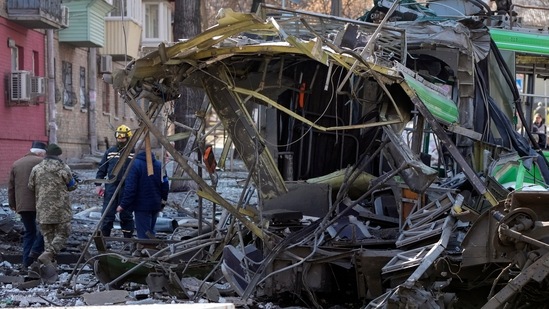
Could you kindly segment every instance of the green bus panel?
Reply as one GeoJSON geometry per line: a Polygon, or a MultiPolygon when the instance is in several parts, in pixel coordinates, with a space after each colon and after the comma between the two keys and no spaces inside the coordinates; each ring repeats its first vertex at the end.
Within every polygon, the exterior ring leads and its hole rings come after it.
{"type": "Polygon", "coordinates": [[[547,34],[528,33],[510,30],[499,29],[490,29],[490,33],[498,48],[505,50],[542,55],[549,55],[549,35],[547,34]]]}

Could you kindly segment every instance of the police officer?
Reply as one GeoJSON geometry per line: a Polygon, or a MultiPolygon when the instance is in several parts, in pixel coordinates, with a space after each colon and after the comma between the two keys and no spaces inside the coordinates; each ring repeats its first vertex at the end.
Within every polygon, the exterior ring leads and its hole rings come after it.
{"type": "MultiPolygon", "coordinates": [[[[132,150],[123,167],[118,174],[116,178],[112,175],[112,171],[118,162],[121,154],[127,145],[132,135],[131,129],[125,125],[121,125],[116,129],[115,136],[117,142],[116,146],[111,147],[107,149],[103,156],[96,174],[96,179],[107,179],[110,181],[106,183],[104,188],[100,183],[96,183],[96,192],[99,196],[103,196],[103,205],[102,212],[104,216],[100,229],[103,236],[109,237],[115,220],[116,208],[119,203],[123,189],[121,188],[108,209],[109,203],[115,192],[126,169],[135,152],[132,150]]],[[[133,216],[131,212],[123,211],[120,214],[120,224],[124,238],[131,238],[133,234],[134,226],[133,216]]]]}

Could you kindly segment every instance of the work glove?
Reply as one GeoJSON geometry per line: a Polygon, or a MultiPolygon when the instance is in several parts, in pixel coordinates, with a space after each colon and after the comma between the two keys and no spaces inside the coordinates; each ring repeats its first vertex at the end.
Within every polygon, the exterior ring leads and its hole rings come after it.
{"type": "Polygon", "coordinates": [[[103,197],[104,195],[104,191],[105,191],[103,187],[101,186],[96,186],[95,191],[98,196],[103,197]]]}
{"type": "Polygon", "coordinates": [[[79,183],[83,180],[80,179],[80,175],[75,172],[72,172],[73,179],[78,183],[79,183]]]}

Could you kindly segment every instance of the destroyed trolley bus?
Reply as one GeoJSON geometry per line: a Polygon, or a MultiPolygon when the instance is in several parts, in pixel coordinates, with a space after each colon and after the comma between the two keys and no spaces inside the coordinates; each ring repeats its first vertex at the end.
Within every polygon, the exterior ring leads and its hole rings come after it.
{"type": "MultiPolygon", "coordinates": [[[[516,132],[516,119],[529,126],[532,101],[522,100],[516,85],[516,73],[522,73],[532,86],[536,80],[536,62],[547,57],[547,51],[528,44],[534,39],[547,46],[545,36],[521,31],[516,14],[496,13],[477,1],[437,1],[427,7],[411,2],[381,1],[359,21],[262,5],[256,14],[236,13],[229,9],[220,11],[218,24],[195,37],[164,46],[111,75],[112,84],[142,121],[130,143],[133,147],[140,136],[151,133],[176,161],[180,170],[198,184],[200,197],[223,209],[214,229],[189,238],[150,241],[155,250],[146,259],[110,254],[100,235],[94,240],[102,253],[94,265],[100,281],[114,288],[127,281],[147,283],[151,290],[182,298],[192,298],[180,282],[185,277],[199,277],[203,291],[216,288],[212,282],[227,281],[233,292],[243,299],[288,295],[308,307],[320,308],[335,303],[355,303],[370,308],[412,303],[424,308],[456,306],[496,308],[520,304],[537,308],[547,303],[549,245],[547,238],[548,161],[529,131],[516,132]],[[243,183],[242,193],[255,190],[257,204],[242,197],[236,204],[225,200],[215,189],[215,185],[198,175],[190,150],[204,145],[202,134],[191,135],[187,149],[180,153],[153,123],[162,107],[178,97],[181,85],[203,89],[206,97],[193,132],[204,132],[206,109],[213,108],[228,136],[218,165],[223,166],[231,144],[245,164],[250,176],[243,183]]],[[[216,169],[208,169],[210,181],[216,179],[216,169]]]]}

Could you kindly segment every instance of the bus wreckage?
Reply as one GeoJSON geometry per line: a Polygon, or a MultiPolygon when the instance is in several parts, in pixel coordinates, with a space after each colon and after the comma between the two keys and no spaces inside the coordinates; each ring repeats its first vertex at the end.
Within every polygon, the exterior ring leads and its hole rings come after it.
{"type": "MultiPolygon", "coordinates": [[[[130,142],[133,148],[140,136],[152,134],[190,178],[198,184],[198,195],[224,210],[210,232],[166,240],[154,239],[148,257],[130,257],[109,252],[100,234],[94,238],[101,255],[95,264],[96,275],[107,285],[117,289],[125,280],[146,283],[151,291],[181,298],[194,298],[185,280],[195,280],[198,293],[215,302],[225,292],[244,299],[288,299],[307,307],[321,308],[336,304],[368,308],[406,307],[423,308],[448,308],[454,306],[472,308],[543,307],[549,299],[549,212],[547,208],[549,175],[547,159],[529,130],[519,133],[515,127],[517,117],[527,128],[532,116],[515,85],[515,63],[504,57],[491,35],[491,28],[501,36],[517,33],[504,27],[516,21],[516,14],[496,13],[479,1],[436,1],[427,7],[414,2],[381,0],[360,21],[263,5],[254,13],[238,13],[228,9],[219,11],[217,25],[192,38],[164,46],[109,76],[114,87],[139,117],[141,125],[130,142]],[[256,205],[243,198],[237,203],[228,202],[197,171],[189,152],[176,151],[169,137],[154,125],[162,105],[178,98],[181,85],[202,88],[206,95],[200,115],[210,106],[215,112],[228,136],[226,145],[232,144],[249,172],[241,196],[253,187],[258,197],[256,205]]],[[[205,123],[199,116],[187,149],[194,149],[204,137],[197,133],[205,123]]],[[[522,53],[512,53],[518,60],[522,53]]]]}

